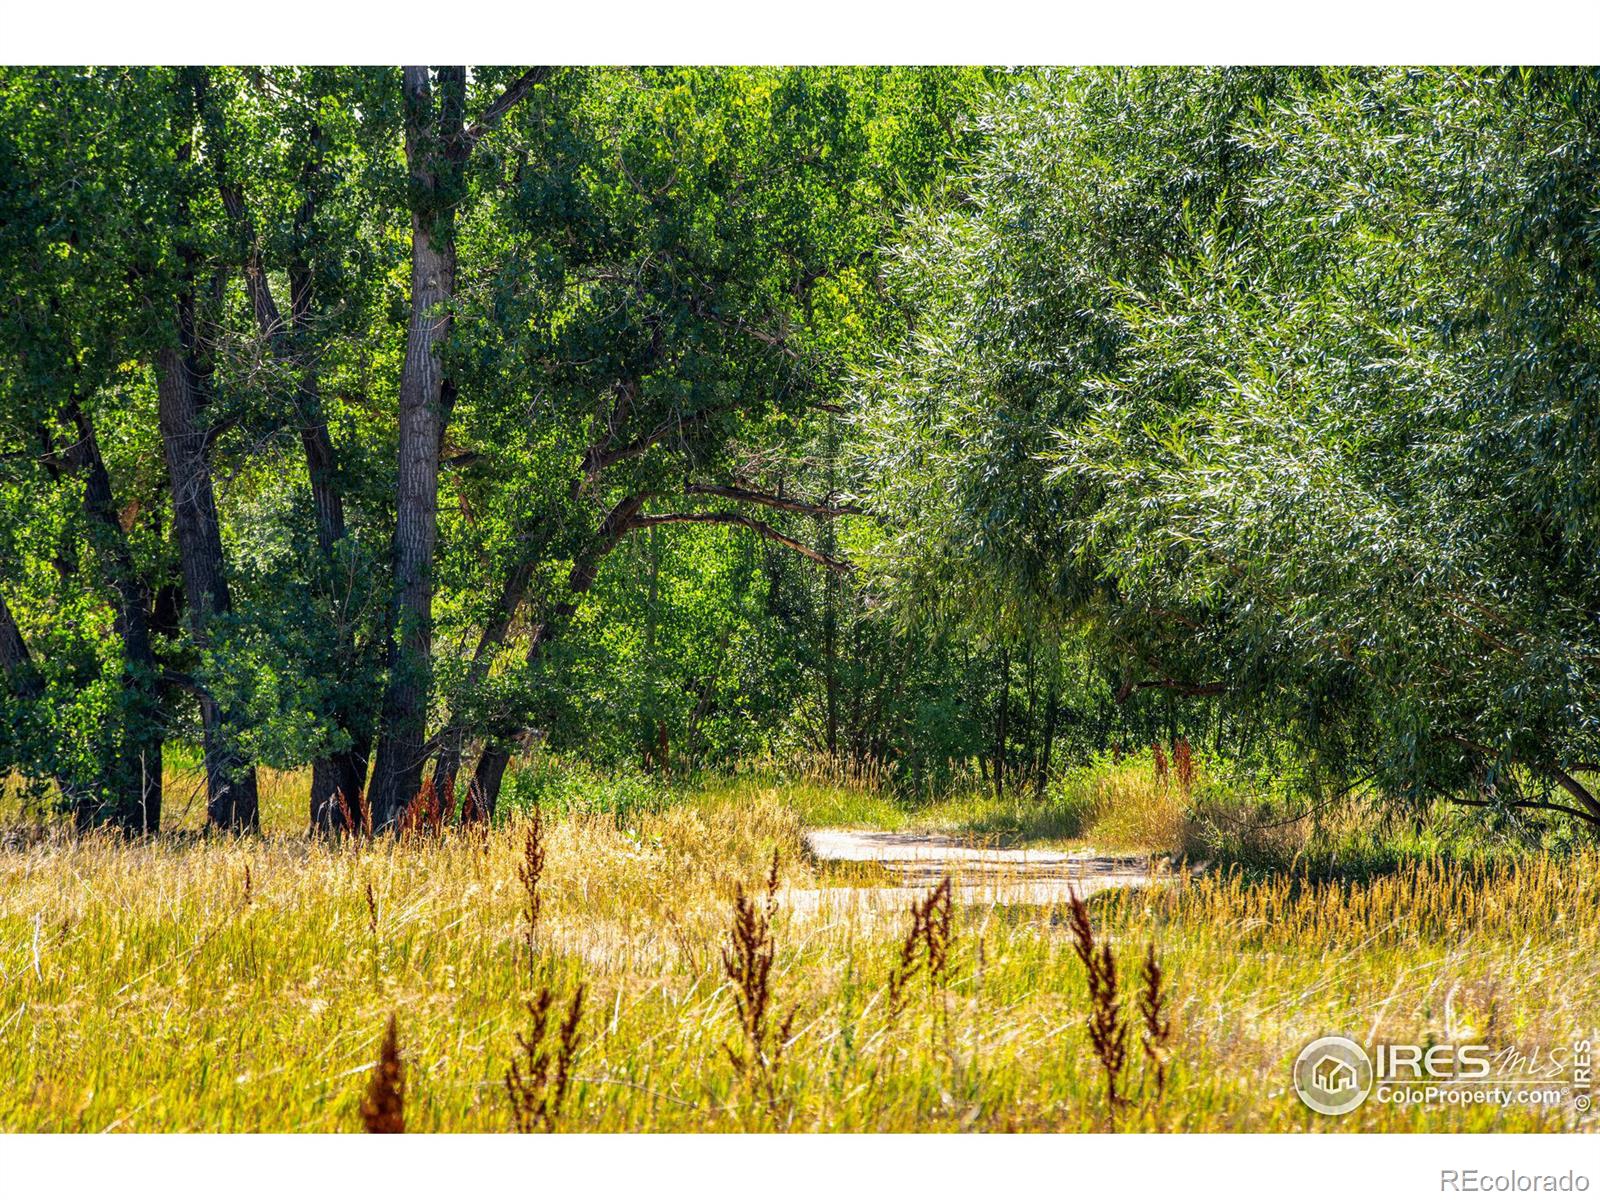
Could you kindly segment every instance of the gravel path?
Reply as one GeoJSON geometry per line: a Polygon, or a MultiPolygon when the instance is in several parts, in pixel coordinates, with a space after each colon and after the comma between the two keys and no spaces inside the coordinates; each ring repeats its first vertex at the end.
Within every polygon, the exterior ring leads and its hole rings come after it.
{"type": "Polygon", "coordinates": [[[858,910],[901,912],[947,873],[953,878],[955,902],[965,905],[1050,905],[1066,902],[1073,892],[1084,897],[1106,888],[1148,886],[1164,877],[1147,856],[1112,856],[1093,852],[985,847],[947,836],[844,829],[816,829],[806,835],[812,853],[823,862],[878,863],[896,882],[886,886],[793,889],[785,894],[790,904],[799,912],[834,912],[858,910]]]}

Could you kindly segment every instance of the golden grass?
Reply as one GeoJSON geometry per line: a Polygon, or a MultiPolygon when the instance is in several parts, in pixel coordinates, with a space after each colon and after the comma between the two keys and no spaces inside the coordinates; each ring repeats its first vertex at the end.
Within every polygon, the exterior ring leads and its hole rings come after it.
{"type": "MultiPolygon", "coordinates": [[[[332,846],[284,832],[241,841],[180,836],[146,844],[51,834],[0,851],[0,1130],[359,1130],[363,1095],[390,1012],[396,1013],[405,1060],[408,1131],[504,1131],[512,1123],[502,1084],[531,983],[519,925],[521,826],[487,836],[332,846]]],[[[622,827],[609,818],[550,821],[537,980],[567,995],[581,979],[589,997],[562,1128],[577,1130],[1094,1130],[1105,1126],[1103,1085],[1084,1030],[1084,980],[1062,912],[1034,907],[957,910],[945,993],[920,988],[891,1022],[886,990],[906,929],[846,914],[823,921],[777,911],[773,1007],[799,1010],[770,1098],[728,1060],[740,1030],[719,957],[736,887],[759,888],[773,848],[781,853],[784,888],[827,882],[804,857],[798,808],[781,787],[724,786],[622,827]]],[[[1360,884],[1314,885],[1228,876],[1185,880],[1165,890],[1099,896],[1090,907],[1130,976],[1148,940],[1157,942],[1172,990],[1172,1074],[1161,1111],[1126,1113],[1121,1127],[1187,1130],[1548,1130],[1574,1127],[1571,1109],[1393,1108],[1372,1102],[1343,1119],[1315,1117],[1288,1090],[1289,1065],[1305,1041],[1329,1032],[1444,1042],[1470,1035],[1531,1048],[1594,1035],[1600,1004],[1600,852],[1457,870],[1435,860],[1360,884]]],[[[268,808],[278,828],[297,828],[298,797],[287,789],[268,808]]]]}
{"type": "Polygon", "coordinates": [[[861,827],[965,836],[978,842],[1083,847],[1123,851],[1182,853],[1192,847],[1195,832],[1191,816],[1192,797],[1173,782],[1159,780],[1147,756],[1114,763],[1107,761],[1067,772],[1041,796],[1029,781],[998,797],[991,790],[972,788],[913,804],[897,804],[887,793],[814,782],[795,783],[785,790],[808,825],[861,827]]]}

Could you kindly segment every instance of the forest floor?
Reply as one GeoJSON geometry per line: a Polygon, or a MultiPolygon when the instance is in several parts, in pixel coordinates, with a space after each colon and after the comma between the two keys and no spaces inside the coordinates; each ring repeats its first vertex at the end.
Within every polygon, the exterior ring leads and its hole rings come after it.
{"type": "MultiPolygon", "coordinates": [[[[995,840],[952,819],[942,841],[817,834],[876,822],[818,817],[880,806],[887,825],[920,824],[881,797],[749,781],[707,785],[630,814],[551,811],[543,825],[539,910],[530,948],[524,880],[532,823],[517,815],[491,832],[327,843],[298,830],[299,785],[286,776],[268,790],[269,832],[246,840],[175,835],[135,842],[36,827],[0,840],[0,1131],[360,1130],[362,1098],[391,1015],[405,1066],[405,1118],[410,1131],[496,1131],[514,1127],[505,1077],[541,991],[551,1003],[545,1046],[582,985],[570,1086],[551,1122],[558,1130],[1064,1130],[1406,1131],[1595,1129],[1593,1116],[1571,1104],[1366,1105],[1335,1119],[1310,1113],[1290,1089],[1290,1066],[1306,1042],[1328,1034],[1433,1045],[1474,1039],[1527,1056],[1569,1052],[1574,1038],[1600,1036],[1600,851],[1469,860],[1419,854],[1349,878],[1176,865],[1157,887],[1108,886],[1088,899],[1095,936],[1115,954],[1123,1015],[1133,1021],[1114,1112],[1086,1028],[1090,1003],[1068,912],[1057,897],[978,895],[957,906],[936,956],[909,909],[935,871],[991,861],[995,840]],[[734,1000],[741,927],[759,956],[771,953],[758,1050],[734,1000]],[[1153,950],[1170,1037],[1156,1059],[1142,1051],[1138,1015],[1147,946],[1153,950]],[[894,897],[814,917],[780,897],[865,886],[894,886],[894,897]],[[776,853],[778,886],[769,910],[764,892],[776,853]],[[739,894],[755,900],[741,925],[739,894]]],[[[1139,856],[1055,860],[1029,849],[1021,871],[1135,875],[1139,856]]]]}

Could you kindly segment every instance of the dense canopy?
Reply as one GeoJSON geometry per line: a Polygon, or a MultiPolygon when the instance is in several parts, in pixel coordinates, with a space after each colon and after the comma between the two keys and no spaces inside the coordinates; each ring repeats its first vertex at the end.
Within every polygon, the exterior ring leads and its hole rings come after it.
{"type": "Polygon", "coordinates": [[[202,755],[212,823],[254,827],[257,767],[310,767],[309,823],[396,825],[425,788],[464,821],[494,814],[516,754],[535,743],[612,767],[672,775],[774,762],[824,764],[926,791],[976,772],[997,790],[1033,790],[1070,757],[1180,733],[1242,760],[1269,759],[1321,796],[1363,785],[1394,801],[1550,807],[1600,826],[1587,775],[1600,765],[1600,78],[1591,70],[412,68],[3,69],[0,77],[0,729],[0,767],[85,826],[160,827],[164,755],[202,755]]]}

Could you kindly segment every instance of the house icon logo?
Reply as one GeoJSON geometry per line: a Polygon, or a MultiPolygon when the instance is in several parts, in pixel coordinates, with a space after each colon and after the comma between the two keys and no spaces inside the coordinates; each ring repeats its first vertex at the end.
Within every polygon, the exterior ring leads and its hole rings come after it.
{"type": "Polygon", "coordinates": [[[1363,1048],[1353,1040],[1339,1035],[1315,1039],[1301,1051],[1293,1066],[1293,1081],[1296,1092],[1307,1107],[1323,1115],[1336,1116],[1351,1112],[1363,1103],[1372,1087],[1373,1073],[1371,1062],[1363,1048]]]}
{"type": "Polygon", "coordinates": [[[1315,1064],[1312,1071],[1313,1082],[1322,1090],[1331,1093],[1341,1093],[1357,1088],[1357,1077],[1355,1067],[1330,1053],[1326,1055],[1315,1064]]]}

